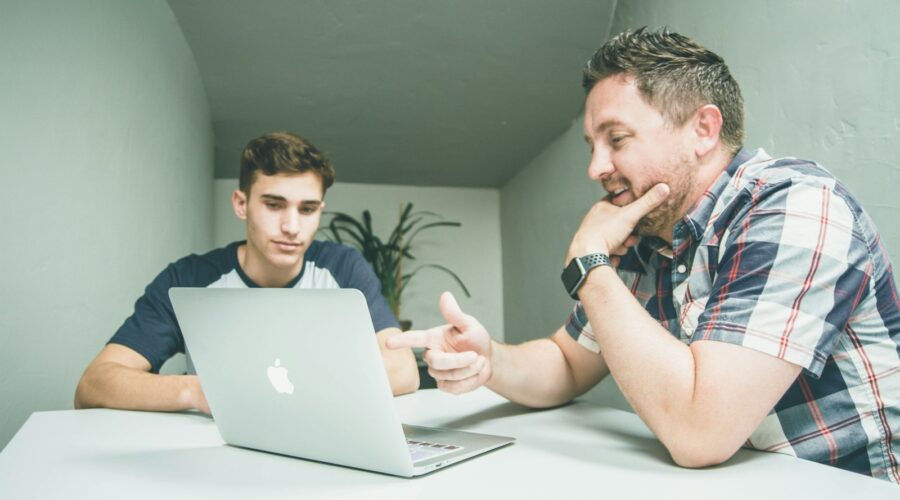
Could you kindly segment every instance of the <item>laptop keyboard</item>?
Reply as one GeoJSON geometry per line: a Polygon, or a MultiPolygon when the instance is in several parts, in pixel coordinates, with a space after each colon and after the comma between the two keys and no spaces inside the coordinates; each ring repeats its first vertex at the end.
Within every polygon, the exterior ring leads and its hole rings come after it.
{"type": "Polygon", "coordinates": [[[430,442],[411,440],[407,440],[409,451],[413,462],[436,457],[442,455],[458,451],[464,448],[460,446],[443,444],[430,442]]]}

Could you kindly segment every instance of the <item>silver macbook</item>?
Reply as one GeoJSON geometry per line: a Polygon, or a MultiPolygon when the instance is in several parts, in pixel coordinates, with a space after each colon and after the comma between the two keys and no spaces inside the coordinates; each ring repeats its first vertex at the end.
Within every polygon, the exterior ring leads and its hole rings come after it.
{"type": "Polygon", "coordinates": [[[300,290],[280,289],[172,288],[169,293],[183,336],[221,436],[228,444],[328,463],[406,477],[423,474],[514,442],[514,438],[451,430],[402,425],[396,413],[393,398],[364,296],[355,289],[300,290]]]}

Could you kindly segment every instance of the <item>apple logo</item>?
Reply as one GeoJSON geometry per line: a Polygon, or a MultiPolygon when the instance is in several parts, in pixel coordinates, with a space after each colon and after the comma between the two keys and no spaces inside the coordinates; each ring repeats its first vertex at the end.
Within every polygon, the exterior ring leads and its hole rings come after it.
{"type": "Polygon", "coordinates": [[[267,369],[267,375],[270,382],[277,392],[283,394],[293,394],[294,390],[294,386],[288,377],[288,372],[287,368],[280,366],[280,357],[275,360],[274,366],[269,366],[267,369]]]}

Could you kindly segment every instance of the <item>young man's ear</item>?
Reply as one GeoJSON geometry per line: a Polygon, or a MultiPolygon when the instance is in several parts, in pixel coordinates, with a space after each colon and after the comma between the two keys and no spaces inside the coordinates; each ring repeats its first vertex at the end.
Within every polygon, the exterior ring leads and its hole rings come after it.
{"type": "Polygon", "coordinates": [[[246,220],[247,216],[247,203],[248,201],[247,196],[241,189],[237,189],[233,191],[231,200],[234,212],[237,217],[242,220],[246,220]]]}
{"type": "Polygon", "coordinates": [[[707,104],[698,109],[695,116],[695,131],[696,137],[695,152],[698,157],[704,156],[713,150],[720,141],[720,135],[723,121],[721,112],[717,106],[712,104],[707,104]]]}

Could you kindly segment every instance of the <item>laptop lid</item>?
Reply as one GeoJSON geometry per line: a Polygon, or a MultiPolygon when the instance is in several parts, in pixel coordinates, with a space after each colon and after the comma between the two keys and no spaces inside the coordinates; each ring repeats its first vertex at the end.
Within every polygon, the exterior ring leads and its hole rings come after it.
{"type": "Polygon", "coordinates": [[[428,472],[512,442],[513,438],[439,429],[424,429],[406,425],[407,437],[394,408],[391,391],[364,296],[356,289],[264,289],[174,288],[169,292],[183,335],[217,425],[224,440],[230,444],[324,462],[408,477],[428,472]],[[406,438],[449,444],[459,449],[413,464],[406,438]]]}
{"type": "Polygon", "coordinates": [[[375,334],[363,295],[356,289],[305,290],[281,289],[172,288],[169,292],[180,326],[217,425],[224,440],[230,444],[348,466],[400,475],[412,475],[413,469],[403,431],[392,402],[393,397],[382,362],[375,334]]]}

